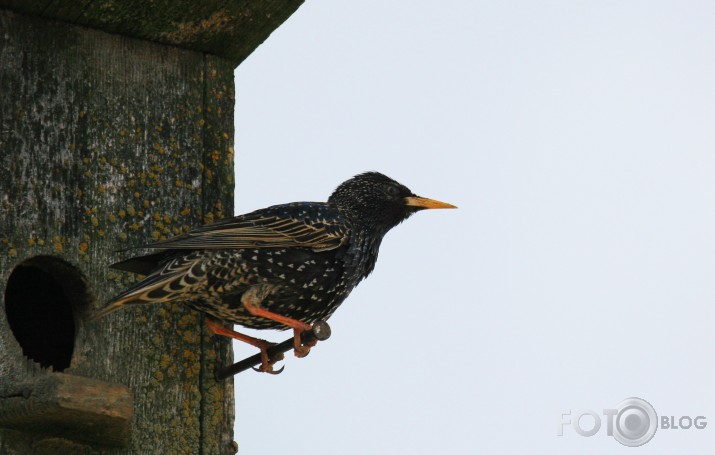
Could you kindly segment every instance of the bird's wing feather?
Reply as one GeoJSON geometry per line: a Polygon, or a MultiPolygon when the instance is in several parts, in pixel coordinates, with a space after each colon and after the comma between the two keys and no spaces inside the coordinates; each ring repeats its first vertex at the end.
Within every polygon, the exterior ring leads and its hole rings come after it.
{"type": "Polygon", "coordinates": [[[161,265],[173,257],[172,251],[161,251],[156,253],[134,257],[112,264],[111,267],[115,269],[126,271],[143,275],[149,275],[157,269],[161,265]]]}
{"type": "Polygon", "coordinates": [[[147,245],[148,248],[167,249],[224,249],[282,247],[302,247],[320,251],[334,249],[343,244],[347,237],[347,229],[343,223],[337,222],[332,212],[327,216],[325,204],[311,203],[298,203],[272,207],[200,227],[188,233],[166,240],[147,245]]]}

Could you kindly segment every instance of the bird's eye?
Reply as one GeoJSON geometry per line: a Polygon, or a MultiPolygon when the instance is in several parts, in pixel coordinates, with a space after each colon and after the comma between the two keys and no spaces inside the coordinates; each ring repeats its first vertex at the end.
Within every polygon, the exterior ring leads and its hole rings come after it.
{"type": "Polygon", "coordinates": [[[396,187],[391,185],[386,188],[386,190],[388,195],[393,196],[397,196],[399,193],[399,189],[396,187]]]}

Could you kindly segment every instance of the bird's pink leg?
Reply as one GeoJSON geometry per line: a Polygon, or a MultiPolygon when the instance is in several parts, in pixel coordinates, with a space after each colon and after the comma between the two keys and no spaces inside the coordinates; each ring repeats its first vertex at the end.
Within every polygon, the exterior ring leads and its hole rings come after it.
{"type": "Polygon", "coordinates": [[[280,358],[270,359],[266,350],[275,344],[262,339],[257,338],[234,331],[223,326],[207,318],[206,321],[206,325],[209,330],[218,335],[224,336],[238,340],[259,348],[261,355],[261,365],[259,371],[275,374],[281,373],[282,369],[274,372],[273,367],[275,362],[282,359],[282,353],[280,358]]]}

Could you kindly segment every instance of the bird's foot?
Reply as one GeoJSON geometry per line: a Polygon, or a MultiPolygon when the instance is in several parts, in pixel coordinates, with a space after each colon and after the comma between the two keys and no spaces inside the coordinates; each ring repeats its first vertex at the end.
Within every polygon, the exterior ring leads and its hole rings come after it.
{"type": "Polygon", "coordinates": [[[283,371],[284,367],[282,367],[277,371],[273,369],[273,365],[278,361],[283,360],[284,356],[281,352],[270,356],[267,350],[276,344],[262,339],[249,336],[229,329],[210,319],[206,319],[206,326],[215,334],[228,337],[234,339],[247,343],[260,349],[261,355],[261,366],[258,368],[254,368],[254,370],[271,374],[279,374],[283,371]]]}
{"type": "Polygon", "coordinates": [[[296,357],[301,358],[306,357],[310,352],[311,347],[302,345],[300,346],[295,346],[294,349],[294,353],[296,357]]]}
{"type": "Polygon", "coordinates": [[[255,368],[257,367],[252,367],[253,370],[257,372],[265,373],[275,375],[282,373],[286,366],[282,366],[279,370],[273,370],[271,365],[268,366],[268,369],[263,369],[263,364],[261,367],[255,368]]]}
{"type": "Polygon", "coordinates": [[[267,342],[268,346],[260,348],[261,358],[261,364],[259,368],[253,367],[254,371],[266,373],[276,375],[282,373],[285,367],[284,365],[279,369],[275,371],[273,367],[276,362],[284,359],[284,355],[281,353],[272,357],[270,357],[267,351],[272,346],[276,344],[267,342]]]}
{"type": "MultiPolygon", "coordinates": [[[[304,343],[302,339],[302,335],[305,330],[296,328],[294,330],[294,352],[295,356],[301,358],[306,357],[309,353],[311,348],[317,345],[317,339],[312,339],[309,343],[304,343]]],[[[309,330],[314,330],[311,325],[309,330]]]]}

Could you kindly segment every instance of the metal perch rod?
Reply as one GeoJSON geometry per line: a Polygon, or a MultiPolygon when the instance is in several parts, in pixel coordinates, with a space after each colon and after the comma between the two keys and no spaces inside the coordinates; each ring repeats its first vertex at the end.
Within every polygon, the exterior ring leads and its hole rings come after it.
{"type": "MultiPolygon", "coordinates": [[[[259,353],[216,371],[216,379],[220,381],[261,364],[261,354],[259,353]]],[[[303,344],[310,344],[316,341],[325,341],[331,336],[331,330],[326,321],[319,321],[312,325],[312,330],[301,333],[301,340],[303,344]]],[[[279,360],[283,358],[284,353],[294,348],[294,341],[292,337],[284,341],[269,348],[267,351],[269,358],[273,360],[279,360]]]]}

